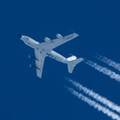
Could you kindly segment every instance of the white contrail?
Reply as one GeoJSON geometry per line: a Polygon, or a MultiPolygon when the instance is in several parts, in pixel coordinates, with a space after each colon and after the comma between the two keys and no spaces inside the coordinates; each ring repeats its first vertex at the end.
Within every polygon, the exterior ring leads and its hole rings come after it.
{"type": "Polygon", "coordinates": [[[105,67],[103,67],[99,65],[98,64],[88,60],[87,60],[83,62],[85,62],[85,63],[94,68],[100,72],[101,72],[106,75],[110,76],[110,78],[115,79],[115,80],[120,82],[120,75],[118,74],[117,74],[109,69],[105,67]]]}
{"type": "Polygon", "coordinates": [[[105,114],[113,119],[120,120],[120,116],[117,114],[113,112],[107,108],[103,106],[92,100],[85,96],[80,93],[77,92],[70,88],[67,89],[72,93],[72,94],[76,96],[83,101],[87,103],[91,106],[92,106],[99,111],[101,111],[105,114]]]}
{"type": "Polygon", "coordinates": [[[97,59],[102,61],[102,62],[106,63],[110,66],[111,66],[119,71],[120,71],[120,64],[113,61],[112,60],[105,57],[101,55],[97,54],[92,57],[98,58],[97,59]]]}
{"type": "Polygon", "coordinates": [[[96,100],[100,102],[111,109],[116,111],[120,113],[120,106],[117,105],[111,101],[104,97],[103,97],[97,93],[94,92],[94,91],[87,88],[83,86],[79,83],[75,81],[74,81],[71,79],[67,78],[69,82],[71,82],[74,86],[88,95],[92,97],[96,100]]]}

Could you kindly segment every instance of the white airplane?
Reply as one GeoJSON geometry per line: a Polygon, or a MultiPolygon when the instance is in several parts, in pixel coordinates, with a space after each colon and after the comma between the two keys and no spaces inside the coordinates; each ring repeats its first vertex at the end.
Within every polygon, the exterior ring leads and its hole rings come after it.
{"type": "Polygon", "coordinates": [[[77,57],[73,55],[71,57],[67,58],[66,58],[63,56],[52,50],[53,49],[64,43],[65,43],[77,37],[78,36],[80,36],[76,33],[74,33],[63,37],[62,35],[58,34],[56,35],[57,39],[51,40],[50,38],[46,37],[44,38],[45,42],[40,43],[31,38],[30,37],[18,34],[18,37],[27,45],[34,49],[35,53],[35,57],[34,57],[30,55],[29,54],[29,58],[33,59],[34,61],[35,59],[36,66],[30,64],[30,67],[36,69],[37,75],[40,79],[42,76],[43,67],[44,63],[45,57],[47,57],[47,56],[56,60],[63,63],[68,65],[68,72],[71,73],[72,73],[73,70],[75,66],[76,65],[80,62],[84,60],[83,58],[78,58],[77,60],[77,57]]]}

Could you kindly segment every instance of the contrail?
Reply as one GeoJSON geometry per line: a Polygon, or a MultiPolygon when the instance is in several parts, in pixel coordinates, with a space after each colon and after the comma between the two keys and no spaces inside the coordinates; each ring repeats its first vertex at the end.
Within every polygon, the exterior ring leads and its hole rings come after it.
{"type": "Polygon", "coordinates": [[[94,57],[103,62],[109,65],[110,66],[111,66],[119,71],[120,71],[120,64],[113,61],[112,60],[105,57],[101,55],[97,54],[92,57],[94,57]]]}
{"type": "Polygon", "coordinates": [[[103,112],[105,114],[113,119],[120,120],[120,116],[117,114],[113,112],[107,108],[90,99],[82,94],[77,92],[70,88],[67,89],[72,93],[70,94],[72,94],[76,96],[83,101],[87,103],[91,106],[92,106],[99,111],[103,112]]]}
{"type": "Polygon", "coordinates": [[[103,67],[99,65],[98,64],[88,60],[84,60],[85,63],[94,68],[100,72],[101,72],[106,75],[110,76],[110,78],[115,79],[115,80],[120,82],[120,75],[118,74],[117,74],[109,69],[108,69],[105,67],[103,67]]]}
{"type": "Polygon", "coordinates": [[[104,97],[103,97],[100,95],[94,92],[94,91],[87,88],[83,86],[79,83],[75,81],[71,80],[73,79],[65,78],[70,82],[71,82],[74,86],[88,95],[92,97],[96,100],[100,102],[111,109],[116,111],[120,113],[120,106],[117,105],[111,101],[104,97]]]}

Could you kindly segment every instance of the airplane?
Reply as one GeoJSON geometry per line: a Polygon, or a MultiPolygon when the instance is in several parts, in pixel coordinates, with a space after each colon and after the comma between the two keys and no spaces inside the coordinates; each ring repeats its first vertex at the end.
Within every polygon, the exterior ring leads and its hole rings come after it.
{"type": "Polygon", "coordinates": [[[40,43],[31,38],[27,36],[18,34],[17,36],[22,40],[25,44],[34,49],[35,55],[35,57],[31,55],[30,54],[28,58],[35,60],[36,66],[35,66],[31,64],[30,64],[29,68],[30,67],[34,69],[36,69],[37,75],[40,79],[42,76],[43,67],[44,63],[45,57],[47,57],[47,56],[56,60],[63,63],[68,65],[68,72],[71,73],[72,73],[75,66],[79,63],[85,59],[81,58],[76,59],[78,58],[77,57],[73,55],[70,57],[66,58],[53,50],[55,48],[75,38],[79,36],[77,33],[73,33],[69,35],[63,37],[62,35],[58,33],[57,35],[56,33],[56,37],[58,38],[51,40],[50,38],[46,37],[44,38],[45,42],[40,43]]]}

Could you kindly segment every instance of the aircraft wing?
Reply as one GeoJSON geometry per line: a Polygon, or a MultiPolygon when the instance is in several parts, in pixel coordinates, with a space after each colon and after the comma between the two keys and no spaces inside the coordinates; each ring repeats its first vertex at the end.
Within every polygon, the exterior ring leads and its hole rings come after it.
{"type": "Polygon", "coordinates": [[[43,67],[44,63],[45,57],[41,55],[41,53],[37,50],[35,48],[35,58],[38,60],[35,60],[36,64],[36,68],[37,76],[41,78],[42,76],[43,67]]]}
{"type": "Polygon", "coordinates": [[[50,41],[52,42],[45,42],[41,43],[39,47],[42,48],[53,49],[71,40],[77,37],[78,36],[80,36],[76,33],[74,33],[63,37],[52,40],[50,41]]]}

